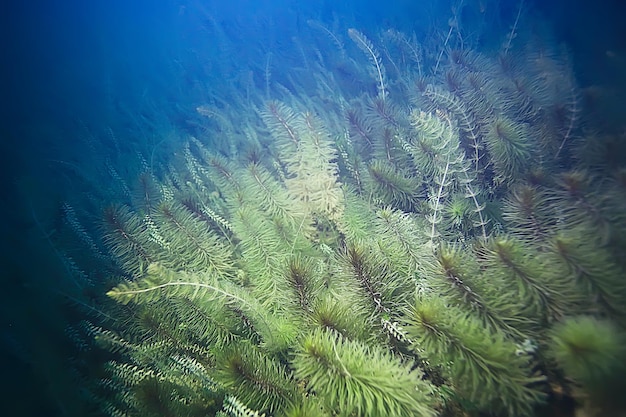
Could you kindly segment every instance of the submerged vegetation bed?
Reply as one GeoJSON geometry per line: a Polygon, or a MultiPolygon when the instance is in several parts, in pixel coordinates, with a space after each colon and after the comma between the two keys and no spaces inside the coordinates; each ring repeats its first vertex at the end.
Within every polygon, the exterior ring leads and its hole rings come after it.
{"type": "MultiPolygon", "coordinates": [[[[626,198],[626,169],[604,164],[604,144],[593,135],[567,54],[544,34],[514,26],[500,35],[502,47],[481,48],[477,32],[463,31],[457,15],[423,38],[391,29],[367,34],[357,29],[311,21],[289,49],[266,54],[255,70],[238,72],[185,116],[184,126],[161,132],[163,139],[149,152],[137,150],[135,168],[122,171],[120,154],[113,153],[101,175],[111,197],[69,201],[64,208],[67,230],[81,247],[71,265],[83,293],[97,294],[83,304],[91,318],[75,326],[73,333],[96,346],[86,355],[90,364],[105,357],[106,365],[86,373],[84,388],[93,404],[110,416],[532,416],[575,401],[589,413],[618,411],[625,404],[616,389],[623,378],[626,289],[623,260],[626,198]],[[103,212],[96,233],[86,213],[103,212]],[[158,145],[175,149],[167,158],[155,156],[158,145]],[[92,282],[80,267],[106,278],[92,282]]],[[[233,51],[218,23],[207,24],[221,51],[233,51]]]]}

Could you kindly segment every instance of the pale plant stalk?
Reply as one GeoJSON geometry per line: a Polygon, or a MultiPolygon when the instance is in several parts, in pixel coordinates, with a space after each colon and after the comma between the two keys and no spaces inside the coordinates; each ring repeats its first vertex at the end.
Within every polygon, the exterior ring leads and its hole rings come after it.
{"type": "Polygon", "coordinates": [[[487,238],[485,226],[485,222],[483,218],[482,213],[483,207],[480,206],[476,198],[476,194],[470,186],[469,184],[466,184],[466,188],[468,193],[467,196],[471,197],[475,205],[476,209],[475,211],[478,215],[480,219],[480,223],[482,234],[483,239],[486,240],[487,238]]]}
{"type": "Polygon", "coordinates": [[[576,99],[575,94],[573,91],[572,94],[574,97],[571,113],[572,113],[567,130],[559,147],[554,157],[555,159],[558,158],[565,144],[569,139],[575,123],[577,118],[576,114],[578,111],[578,102],[576,99]]]}
{"type": "Polygon", "coordinates": [[[439,206],[439,202],[442,196],[449,167],[449,158],[448,158],[440,186],[435,204],[433,218],[431,233],[431,246],[433,243],[433,239],[435,235],[435,226],[437,222],[437,214],[439,206]]]}
{"type": "Polygon", "coordinates": [[[514,24],[508,37],[507,44],[505,48],[504,54],[507,55],[508,54],[508,50],[510,49],[513,38],[515,37],[517,25],[518,25],[521,14],[521,13],[523,6],[524,0],[521,0],[519,6],[518,11],[514,24]]]}
{"type": "Polygon", "coordinates": [[[441,59],[445,49],[446,48],[450,38],[453,30],[453,26],[450,26],[450,28],[445,40],[444,44],[442,48],[438,57],[434,71],[434,73],[436,73],[438,69],[440,62],[441,59]]]}

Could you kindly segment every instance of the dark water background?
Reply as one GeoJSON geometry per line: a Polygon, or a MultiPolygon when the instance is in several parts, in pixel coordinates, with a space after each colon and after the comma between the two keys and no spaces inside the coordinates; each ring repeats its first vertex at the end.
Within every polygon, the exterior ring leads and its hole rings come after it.
{"type": "MultiPolygon", "coordinates": [[[[195,104],[193,94],[186,96],[180,92],[200,68],[186,68],[190,79],[180,79],[182,72],[170,70],[179,52],[193,48],[206,48],[213,40],[201,38],[197,26],[189,26],[189,21],[202,25],[200,20],[186,15],[190,9],[183,1],[83,1],[5,0],[0,7],[0,113],[2,120],[0,128],[0,232],[2,247],[0,314],[0,346],[1,416],[76,416],[70,377],[63,367],[69,346],[64,333],[63,309],[59,297],[61,277],[65,272],[49,239],[60,218],[60,203],[70,194],[86,192],[79,184],[68,190],[66,178],[72,170],[71,164],[90,165],[83,159],[78,138],[93,131],[132,129],[132,117],[150,117],[143,98],[149,96],[174,123],[184,117],[184,110],[195,104]]],[[[620,0],[538,1],[532,6],[541,10],[553,25],[558,39],[566,43],[571,51],[581,87],[585,89],[601,88],[609,92],[598,115],[607,129],[617,129],[626,114],[626,39],[625,8],[620,0]]],[[[228,35],[242,43],[238,53],[243,61],[252,57],[259,41],[247,38],[244,22],[271,15],[277,27],[275,33],[288,39],[309,17],[327,21],[335,14],[351,20],[349,24],[371,33],[382,27],[394,27],[400,30],[417,30],[416,1],[347,1],[232,0],[203,2],[228,35]]],[[[217,74],[229,71],[215,63],[217,74]]],[[[510,11],[515,12],[518,2],[510,2],[510,11]]]]}

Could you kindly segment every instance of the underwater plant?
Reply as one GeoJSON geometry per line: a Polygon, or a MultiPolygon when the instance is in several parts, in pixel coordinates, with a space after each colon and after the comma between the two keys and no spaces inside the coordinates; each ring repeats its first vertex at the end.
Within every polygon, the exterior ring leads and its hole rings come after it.
{"type": "Polygon", "coordinates": [[[562,368],[568,377],[572,378],[576,383],[577,395],[588,410],[594,410],[593,413],[601,412],[607,414],[619,413],[626,403],[621,395],[621,390],[625,383],[624,368],[624,362],[626,351],[624,347],[624,331],[609,321],[589,316],[570,317],[552,328],[550,354],[562,368]]]}
{"type": "MultiPolygon", "coordinates": [[[[416,36],[393,31],[370,39],[358,30],[309,21],[308,49],[300,46],[293,68],[269,68],[267,55],[262,76],[221,86],[222,99],[208,97],[189,117],[193,131],[177,153],[162,161],[151,157],[134,181],[110,174],[124,196],[106,204],[95,237],[80,241],[100,254],[90,261],[108,276],[98,307],[117,320],[92,319],[79,325],[80,331],[107,361],[85,385],[90,400],[108,416],[425,416],[536,416],[556,402],[557,386],[569,393],[576,384],[594,399],[602,398],[602,379],[623,354],[621,346],[626,300],[623,265],[617,258],[625,218],[616,208],[626,188],[596,180],[598,174],[561,166],[578,131],[578,117],[552,117],[569,106],[571,97],[549,83],[573,70],[554,52],[555,45],[541,45],[548,55],[541,63],[531,49],[519,48],[515,37],[535,38],[520,27],[521,4],[513,29],[507,31],[503,49],[483,52],[461,26],[461,10],[455,10],[449,28],[418,43],[416,36]],[[541,71],[545,78],[528,78],[541,71]]],[[[75,231],[94,230],[80,225],[80,212],[71,212],[75,231]]]]}

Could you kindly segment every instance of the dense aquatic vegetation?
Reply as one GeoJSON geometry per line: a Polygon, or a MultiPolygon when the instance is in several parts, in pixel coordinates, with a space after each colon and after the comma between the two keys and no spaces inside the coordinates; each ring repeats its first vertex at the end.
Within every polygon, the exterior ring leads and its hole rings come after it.
{"type": "MultiPolygon", "coordinates": [[[[65,242],[72,241],[65,263],[81,294],[72,297],[86,318],[68,331],[83,346],[92,346],[78,354],[75,371],[82,376],[83,396],[99,412],[112,416],[461,416],[465,415],[536,416],[575,401],[589,413],[620,410],[623,401],[611,391],[623,381],[626,282],[620,252],[624,252],[626,169],[604,164],[604,143],[594,136],[567,52],[542,29],[522,24],[532,16],[513,11],[513,21],[498,25],[492,12],[468,6],[441,21],[433,20],[420,36],[392,28],[373,31],[346,26],[339,20],[308,20],[296,35],[259,49],[255,67],[237,68],[237,39],[208,14],[204,28],[214,43],[212,51],[189,51],[197,71],[176,88],[195,97],[196,105],[177,108],[180,122],[137,116],[138,133],[151,137],[132,149],[112,129],[104,142],[91,138],[86,151],[108,161],[101,167],[74,171],[76,187],[84,191],[63,205],[65,242]]],[[[247,30],[265,35],[268,22],[247,22],[247,30]]],[[[258,43],[272,42],[259,34],[258,43]]]]}

